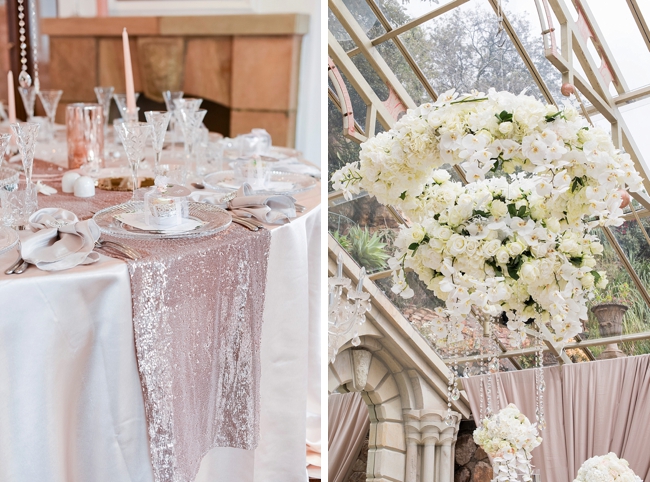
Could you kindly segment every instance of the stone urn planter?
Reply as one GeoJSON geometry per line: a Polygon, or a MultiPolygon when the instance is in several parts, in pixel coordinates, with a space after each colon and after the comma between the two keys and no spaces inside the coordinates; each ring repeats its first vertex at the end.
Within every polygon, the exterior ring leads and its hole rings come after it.
{"type": "MultiPolygon", "coordinates": [[[[602,303],[592,307],[591,310],[598,320],[600,333],[602,337],[619,336],[622,334],[622,325],[624,315],[629,308],[624,305],[616,303],[602,303]]],[[[616,358],[625,356],[623,352],[619,350],[616,343],[607,344],[605,351],[597,358],[604,359],[616,358]]]]}

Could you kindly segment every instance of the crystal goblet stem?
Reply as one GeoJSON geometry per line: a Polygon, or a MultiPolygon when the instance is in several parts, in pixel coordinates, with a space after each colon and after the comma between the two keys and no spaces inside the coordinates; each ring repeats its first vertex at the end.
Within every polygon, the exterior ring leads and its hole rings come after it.
{"type": "Polygon", "coordinates": [[[40,90],[38,94],[47,116],[48,122],[46,135],[47,139],[54,139],[54,126],[56,110],[63,92],[62,90],[40,90]]]}
{"type": "Polygon", "coordinates": [[[116,129],[125,149],[132,172],[133,180],[133,193],[132,200],[136,201],[135,192],[137,188],[138,172],[139,163],[144,159],[144,154],[147,138],[151,135],[153,130],[150,124],[142,122],[129,122],[125,121],[116,125],[116,129]]]}
{"type": "Polygon", "coordinates": [[[184,92],[182,91],[171,91],[163,91],[163,96],[166,106],[167,110],[172,114],[170,121],[171,143],[171,152],[173,153],[175,149],[176,134],[177,122],[175,116],[175,112],[176,106],[173,100],[183,98],[184,92]]]}
{"type": "Polygon", "coordinates": [[[23,168],[25,173],[27,188],[31,188],[31,183],[36,140],[40,126],[38,123],[15,123],[10,125],[11,128],[17,138],[17,142],[21,157],[23,168]]]}

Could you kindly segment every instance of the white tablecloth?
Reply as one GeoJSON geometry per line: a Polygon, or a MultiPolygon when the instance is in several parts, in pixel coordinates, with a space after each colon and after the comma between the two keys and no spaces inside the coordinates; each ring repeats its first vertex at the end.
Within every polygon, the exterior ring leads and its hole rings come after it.
{"type": "MultiPolygon", "coordinates": [[[[99,263],[59,273],[46,273],[31,267],[25,274],[8,276],[3,272],[17,257],[15,250],[0,257],[0,481],[9,482],[92,482],[152,481],[142,395],[136,363],[131,316],[131,298],[129,277],[125,263],[104,256],[99,263]]],[[[315,190],[298,197],[300,203],[316,207],[291,223],[272,230],[262,342],[261,415],[261,441],[256,451],[215,448],[204,457],[196,482],[220,481],[295,482],[307,480],[304,443],[320,439],[319,365],[320,289],[320,220],[319,193],[315,190]],[[310,419],[310,430],[307,434],[306,419],[310,419]]]]}

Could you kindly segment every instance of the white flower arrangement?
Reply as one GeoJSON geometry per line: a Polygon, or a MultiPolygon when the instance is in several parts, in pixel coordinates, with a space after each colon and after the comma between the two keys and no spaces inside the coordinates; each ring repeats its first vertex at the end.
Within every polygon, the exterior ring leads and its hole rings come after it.
{"type": "Polygon", "coordinates": [[[587,317],[586,303],[595,287],[604,288],[607,282],[604,272],[595,270],[595,258],[604,248],[589,231],[597,226],[617,226],[623,223],[620,190],[641,191],[643,182],[628,155],[615,149],[606,131],[589,127],[569,103],[561,110],[526,96],[491,90],[486,94],[476,92],[460,96],[450,90],[436,101],[408,111],[390,131],[378,134],[362,145],[360,161],[346,166],[332,175],[334,189],[342,189],[348,198],[364,189],[381,203],[398,207],[412,222],[411,227],[402,229],[395,242],[397,250],[389,264],[393,272],[393,291],[409,298],[413,293],[406,281],[404,269],[412,268],[435,295],[446,303],[447,331],[441,339],[458,340],[460,323],[474,306],[491,316],[506,314],[514,345],[521,341],[525,323],[543,323],[558,341],[567,341],[582,330],[579,320],[587,317]],[[467,174],[468,185],[454,182],[448,172],[440,168],[445,164],[460,164],[467,174]],[[499,170],[510,174],[509,178],[484,179],[487,174],[499,170]]]}
{"type": "Polygon", "coordinates": [[[580,468],[574,482],[643,482],[630,468],[627,460],[618,458],[614,453],[611,452],[606,455],[593,457],[584,462],[580,468]]]}
{"type": "Polygon", "coordinates": [[[474,440],[491,458],[494,469],[494,482],[515,482],[521,480],[525,482],[532,480],[531,451],[541,444],[542,440],[539,436],[536,426],[530,422],[526,416],[522,414],[514,404],[510,404],[498,412],[483,419],[473,435],[474,440]]]}

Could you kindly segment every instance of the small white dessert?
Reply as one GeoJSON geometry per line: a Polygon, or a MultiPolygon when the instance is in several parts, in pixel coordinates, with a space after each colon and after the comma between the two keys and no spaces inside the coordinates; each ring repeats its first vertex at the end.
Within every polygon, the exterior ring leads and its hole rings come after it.
{"type": "Polygon", "coordinates": [[[91,197],[95,195],[95,180],[88,176],[81,176],[74,182],[74,195],[77,197],[83,197],[81,198],[91,197]]]}
{"type": "Polygon", "coordinates": [[[65,193],[74,193],[74,186],[77,179],[81,177],[79,173],[74,171],[69,171],[63,175],[62,180],[62,191],[65,193]]]}

